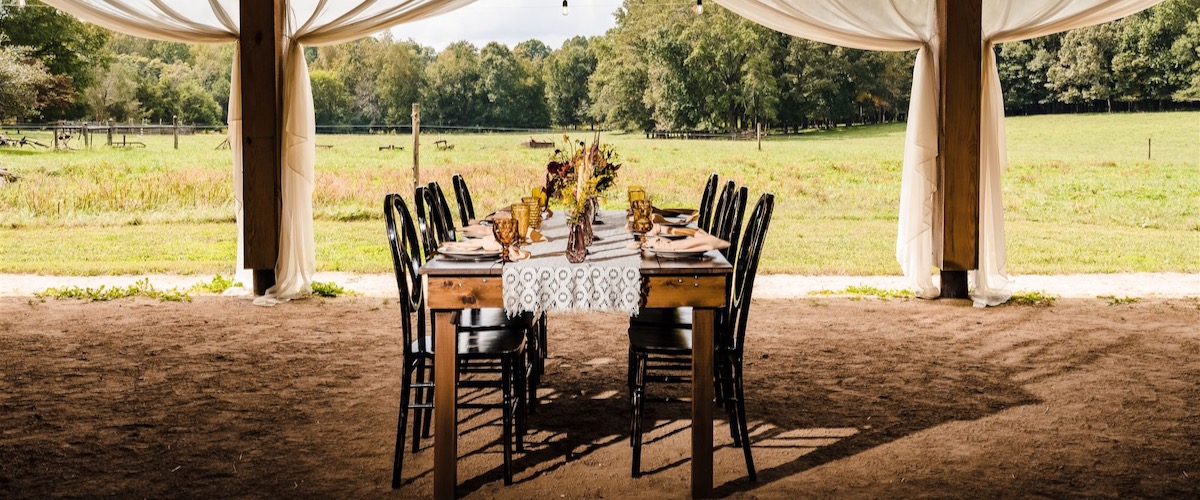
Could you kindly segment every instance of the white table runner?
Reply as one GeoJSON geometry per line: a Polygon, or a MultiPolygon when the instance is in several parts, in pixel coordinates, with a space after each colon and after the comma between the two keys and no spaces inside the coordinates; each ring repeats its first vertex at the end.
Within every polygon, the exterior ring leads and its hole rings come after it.
{"type": "Polygon", "coordinates": [[[565,257],[568,230],[564,214],[556,214],[553,218],[543,221],[540,232],[550,240],[522,247],[532,253],[532,257],[523,261],[506,263],[503,268],[503,295],[506,312],[512,317],[523,312],[564,311],[607,311],[637,315],[639,308],[641,280],[640,270],[641,260],[640,251],[628,248],[632,237],[625,229],[626,215],[620,211],[606,211],[599,213],[604,225],[593,225],[595,240],[584,263],[571,264],[565,257]]]}

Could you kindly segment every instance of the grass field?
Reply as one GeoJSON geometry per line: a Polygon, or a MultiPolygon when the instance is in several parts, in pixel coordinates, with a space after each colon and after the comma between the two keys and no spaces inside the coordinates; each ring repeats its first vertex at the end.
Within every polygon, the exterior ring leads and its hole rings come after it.
{"type": "MultiPolygon", "coordinates": [[[[1010,273],[1036,274],[1177,271],[1200,271],[1200,112],[1018,117],[1008,119],[1010,167],[1003,177],[1010,273]],[[1147,160],[1147,139],[1153,140],[1151,158],[1147,160]]],[[[0,165],[22,176],[18,182],[0,187],[0,272],[53,274],[228,273],[234,268],[235,235],[229,150],[216,150],[222,135],[183,136],[180,150],[172,150],[170,137],[142,136],[146,149],[123,150],[97,146],[88,151],[0,150],[0,165]]],[[[898,275],[894,252],[904,126],[896,123],[766,139],[760,152],[752,142],[647,140],[638,135],[605,134],[624,158],[618,194],[629,184],[645,185],[659,204],[695,207],[706,175],[714,171],[748,186],[753,200],[764,190],[776,194],[777,206],[764,264],[767,273],[898,275]]],[[[411,184],[409,135],[374,136],[320,136],[318,143],[334,146],[317,152],[315,204],[318,270],[389,272],[380,206],[385,192],[409,192],[411,184]],[[405,151],[378,151],[379,145],[405,145],[405,151]]],[[[454,172],[466,175],[479,207],[491,207],[517,198],[540,181],[547,152],[517,146],[528,134],[440,135],[423,135],[422,177],[447,183],[454,172]],[[452,151],[437,151],[428,146],[442,138],[456,145],[452,151]]],[[[50,132],[4,131],[9,136],[25,135],[49,144],[50,132]]],[[[623,209],[618,195],[607,206],[623,209]]],[[[535,134],[546,140],[556,134],[535,134]]]]}

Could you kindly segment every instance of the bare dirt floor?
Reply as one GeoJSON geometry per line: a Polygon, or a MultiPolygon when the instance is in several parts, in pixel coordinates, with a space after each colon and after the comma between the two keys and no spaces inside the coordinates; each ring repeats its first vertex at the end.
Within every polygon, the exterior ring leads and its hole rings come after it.
{"type": "MultiPolygon", "coordinates": [[[[1115,306],[1098,299],[1059,300],[1049,307],[1009,306],[986,309],[915,300],[821,298],[755,302],[747,350],[748,411],[760,481],[748,483],[740,450],[732,447],[724,419],[716,423],[715,481],[718,495],[739,498],[848,497],[1197,497],[1200,493],[1200,299],[1150,299],[1115,306]]],[[[406,452],[403,488],[392,491],[389,482],[400,386],[398,314],[395,302],[377,298],[313,299],[262,309],[243,299],[208,297],[189,303],[161,303],[142,299],[97,303],[0,298],[0,498],[85,497],[204,497],[403,498],[431,495],[432,442],[417,453],[406,452]]],[[[652,405],[641,479],[630,478],[623,317],[597,314],[570,314],[550,316],[550,361],[525,452],[515,455],[516,484],[503,486],[497,412],[460,411],[459,495],[486,498],[683,498],[688,493],[688,406],[652,405]]]]}

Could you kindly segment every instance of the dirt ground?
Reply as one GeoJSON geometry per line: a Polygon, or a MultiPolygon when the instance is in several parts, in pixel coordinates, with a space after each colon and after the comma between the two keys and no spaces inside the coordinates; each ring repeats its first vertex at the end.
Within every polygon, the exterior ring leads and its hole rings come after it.
{"type": "MultiPolygon", "coordinates": [[[[759,481],[751,484],[722,419],[716,425],[715,479],[718,495],[734,497],[1197,497],[1200,493],[1200,300],[1150,299],[1122,306],[1095,299],[1060,300],[1048,308],[1012,306],[984,309],[915,300],[824,298],[755,302],[748,348],[747,392],[759,481]]],[[[247,497],[382,498],[430,496],[432,445],[406,457],[403,489],[391,491],[389,480],[399,389],[397,310],[394,301],[366,298],[310,300],[262,309],[240,299],[207,297],[183,304],[136,300],[96,303],[0,298],[0,498],[83,497],[247,497]]],[[[528,451],[515,457],[516,485],[502,485],[497,412],[460,412],[460,496],[539,498],[619,497],[682,498],[688,494],[687,406],[662,404],[649,409],[658,426],[646,439],[643,478],[630,479],[623,320],[615,315],[551,315],[550,357],[540,411],[532,417],[528,451]]]]}

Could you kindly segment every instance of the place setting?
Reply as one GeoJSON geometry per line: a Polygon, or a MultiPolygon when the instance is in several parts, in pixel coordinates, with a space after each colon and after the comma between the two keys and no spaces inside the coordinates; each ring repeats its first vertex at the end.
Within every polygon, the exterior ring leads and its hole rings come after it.
{"type": "Polygon", "coordinates": [[[698,210],[677,208],[663,209],[655,207],[642,186],[630,186],[629,191],[630,208],[628,228],[634,239],[629,248],[639,250],[653,256],[674,260],[690,259],[697,260],[708,260],[712,258],[708,253],[715,250],[724,250],[730,247],[730,242],[712,235],[695,226],[698,216],[698,210]]]}

